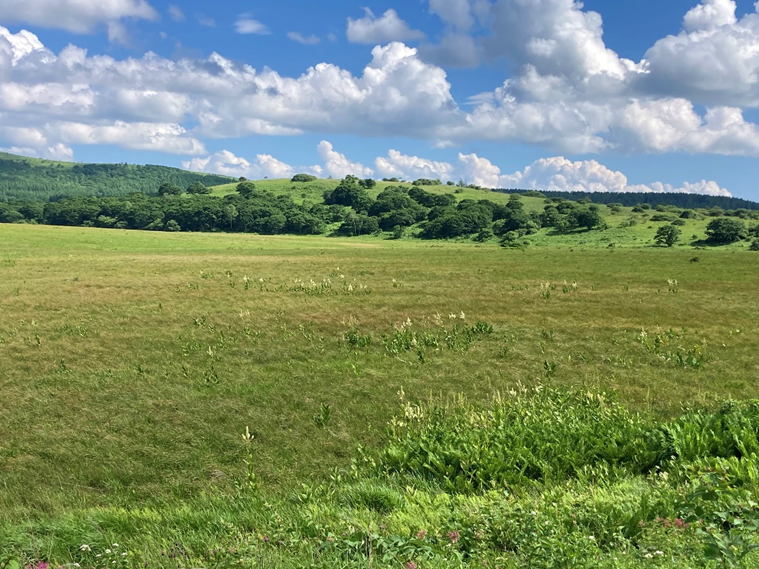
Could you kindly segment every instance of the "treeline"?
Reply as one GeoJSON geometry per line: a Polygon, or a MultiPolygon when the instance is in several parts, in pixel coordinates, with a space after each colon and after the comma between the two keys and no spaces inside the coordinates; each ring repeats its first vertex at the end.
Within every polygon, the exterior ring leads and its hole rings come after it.
{"type": "Polygon", "coordinates": [[[223,176],[198,174],[168,167],[151,165],[141,166],[122,164],[72,164],[31,159],[0,153],[0,202],[17,200],[53,201],[75,196],[121,196],[137,192],[146,193],[155,193],[157,188],[163,183],[169,183],[179,187],[186,188],[197,182],[210,186],[228,183],[233,179],[223,176]]]}
{"type": "Polygon", "coordinates": [[[419,185],[409,188],[398,186],[389,186],[373,200],[357,178],[348,175],[335,190],[325,192],[324,198],[325,204],[345,206],[350,209],[344,221],[336,232],[341,235],[350,236],[376,233],[380,231],[392,231],[395,237],[400,238],[408,227],[419,224],[420,230],[419,237],[426,239],[443,239],[473,236],[478,240],[484,241],[498,235],[504,243],[515,242],[524,236],[536,233],[542,228],[547,227],[559,232],[600,229],[606,225],[597,205],[572,202],[564,200],[547,208],[544,213],[526,212],[520,196],[512,196],[507,205],[499,204],[486,199],[479,200],[465,199],[458,202],[454,194],[436,194],[428,192],[419,185]]]}
{"type": "Polygon", "coordinates": [[[693,209],[718,207],[727,210],[747,209],[752,210],[759,210],[759,203],[739,198],[698,194],[670,193],[633,193],[577,192],[542,191],[514,189],[496,189],[497,192],[537,197],[562,198],[577,200],[588,199],[595,203],[602,204],[609,204],[616,203],[626,207],[633,207],[640,204],[648,204],[654,207],[661,205],[668,206],[673,206],[685,209],[693,209]]]}
{"type": "Polygon", "coordinates": [[[237,185],[236,193],[222,198],[207,195],[208,188],[197,182],[185,190],[170,183],[160,184],[157,197],[139,193],[110,197],[77,197],[48,202],[14,200],[0,204],[0,223],[38,223],[55,225],[167,231],[219,231],[267,234],[324,234],[330,229],[334,235],[357,236],[387,232],[400,239],[413,226],[415,236],[424,239],[472,238],[479,242],[498,237],[503,246],[521,247],[530,242],[524,239],[545,228],[553,235],[608,229],[607,217],[628,213],[619,226],[628,227],[644,222],[671,223],[657,233],[657,241],[670,247],[680,239],[680,227],[689,219],[713,218],[706,233],[711,244],[726,244],[747,239],[759,239],[759,226],[747,224],[759,218],[759,210],[739,209],[726,211],[719,207],[685,209],[670,205],[639,204],[626,211],[621,203],[595,204],[587,198],[572,202],[564,197],[543,197],[543,211],[527,211],[520,194],[513,194],[504,205],[485,199],[466,199],[459,201],[454,193],[434,193],[425,189],[423,184],[411,186],[388,186],[374,199],[367,190],[372,184],[349,175],[333,189],[324,192],[322,204],[297,205],[290,196],[259,190],[253,182],[243,181],[237,185]]]}
{"type": "Polygon", "coordinates": [[[54,225],[168,231],[192,231],[201,232],[220,231],[271,234],[287,233],[294,234],[321,234],[334,215],[326,206],[307,208],[296,204],[287,196],[255,191],[249,195],[232,195],[222,198],[203,195],[153,197],[138,193],[117,197],[66,198],[55,202],[16,202],[0,203],[0,223],[28,222],[54,225]]]}

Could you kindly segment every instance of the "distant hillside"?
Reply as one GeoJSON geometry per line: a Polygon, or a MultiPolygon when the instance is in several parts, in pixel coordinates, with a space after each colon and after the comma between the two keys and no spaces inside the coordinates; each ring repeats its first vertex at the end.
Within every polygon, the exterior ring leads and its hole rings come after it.
{"type": "MultiPolygon", "coordinates": [[[[622,193],[539,191],[539,193],[549,198],[562,197],[574,201],[586,198],[595,203],[602,204],[616,203],[626,207],[632,207],[639,204],[647,203],[654,207],[660,205],[691,209],[719,207],[725,210],[735,210],[740,209],[759,210],[759,203],[739,198],[734,198],[696,194],[674,193],[622,193]]],[[[535,191],[514,189],[501,189],[494,191],[512,194],[513,193],[530,194],[535,191]]]]}
{"type": "Polygon", "coordinates": [[[212,186],[229,183],[232,179],[225,176],[192,173],[180,169],[151,165],[142,166],[122,164],[89,164],[58,162],[19,156],[0,152],[0,201],[21,200],[47,201],[76,196],[120,196],[135,192],[155,194],[161,184],[166,182],[185,188],[196,182],[200,182],[207,186],[212,186]]]}

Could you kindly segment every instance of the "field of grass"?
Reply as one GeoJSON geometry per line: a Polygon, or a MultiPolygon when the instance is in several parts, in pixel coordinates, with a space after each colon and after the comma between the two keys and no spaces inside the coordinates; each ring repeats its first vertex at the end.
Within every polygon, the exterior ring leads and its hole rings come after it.
{"type": "MultiPolygon", "coordinates": [[[[724,399],[755,399],[759,356],[757,254],[741,250],[619,249],[582,245],[508,250],[489,244],[254,236],[235,234],[177,234],[39,226],[0,225],[0,398],[0,548],[27,562],[101,563],[78,549],[85,543],[103,553],[115,541],[127,555],[116,566],[231,566],[239,560],[250,567],[408,567],[483,566],[540,566],[535,557],[508,557],[493,548],[465,555],[455,528],[476,512],[507,507],[496,498],[467,492],[452,498],[434,483],[406,493],[407,483],[366,474],[346,483],[359,447],[373,457],[391,441],[386,427],[407,402],[429,401],[430,408],[459,394],[475,405],[486,404],[496,394],[542,385],[585,392],[615,391],[623,405],[653,422],[674,419],[690,404],[713,409],[724,399]],[[391,539],[418,536],[421,518],[447,542],[424,557],[423,537],[409,553],[391,539]],[[383,561],[370,554],[380,541],[392,555],[383,561]],[[359,529],[377,538],[355,541],[359,529]],[[271,549],[263,534],[280,536],[271,549]]],[[[521,497],[509,519],[552,508],[551,491],[574,503],[640,496],[649,483],[644,476],[620,481],[609,475],[606,483],[576,480],[541,489],[507,487],[521,497]]],[[[581,549],[602,566],[696,566],[703,563],[696,535],[661,537],[673,546],[658,561],[648,532],[633,549],[609,537],[602,551],[581,549]]]]}

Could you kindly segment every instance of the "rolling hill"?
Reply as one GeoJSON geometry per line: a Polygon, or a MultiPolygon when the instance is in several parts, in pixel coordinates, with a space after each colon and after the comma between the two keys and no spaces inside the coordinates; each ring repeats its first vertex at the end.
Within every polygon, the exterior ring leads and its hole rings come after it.
{"type": "Polygon", "coordinates": [[[201,182],[205,185],[210,186],[228,183],[231,177],[194,173],[175,168],[151,165],[105,164],[91,164],[60,162],[20,156],[0,152],[0,201],[23,200],[50,201],[63,197],[84,196],[120,196],[135,192],[148,193],[155,193],[161,184],[167,182],[184,188],[196,182],[201,182]]]}

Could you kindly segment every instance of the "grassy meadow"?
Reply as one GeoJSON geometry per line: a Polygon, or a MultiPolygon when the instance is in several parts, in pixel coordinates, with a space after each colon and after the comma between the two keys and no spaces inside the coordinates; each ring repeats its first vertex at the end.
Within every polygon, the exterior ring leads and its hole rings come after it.
{"type": "MultiPolygon", "coordinates": [[[[8,566],[46,561],[69,566],[264,567],[703,566],[756,561],[748,542],[715,545],[692,530],[676,533],[686,516],[675,505],[696,474],[666,486],[654,474],[610,469],[605,474],[533,476],[530,483],[495,481],[486,491],[451,489],[435,478],[417,479],[412,467],[389,468],[414,453],[387,450],[406,425],[387,431],[392,417],[449,421],[434,409],[486,409],[495,394],[527,393],[540,386],[553,394],[576,393],[578,401],[556,405],[546,430],[613,391],[624,411],[577,416],[578,424],[611,425],[607,432],[675,420],[693,406],[716,411],[722,401],[756,399],[759,364],[757,253],[736,249],[646,248],[610,248],[601,243],[566,242],[563,246],[511,250],[488,244],[376,239],[149,232],[0,224],[0,546],[8,566]],[[540,514],[553,521],[565,505],[570,529],[547,537],[538,528],[516,545],[470,546],[540,514]],[[657,497],[639,518],[625,518],[633,532],[590,530],[577,521],[577,512],[618,511],[629,497],[637,513],[653,491],[657,497]],[[703,544],[730,552],[703,557],[703,544]],[[475,520],[490,519],[488,529],[474,530],[475,520]]],[[[557,435],[550,452],[581,444],[557,435]]],[[[431,436],[422,425],[412,438],[431,436]]]]}

